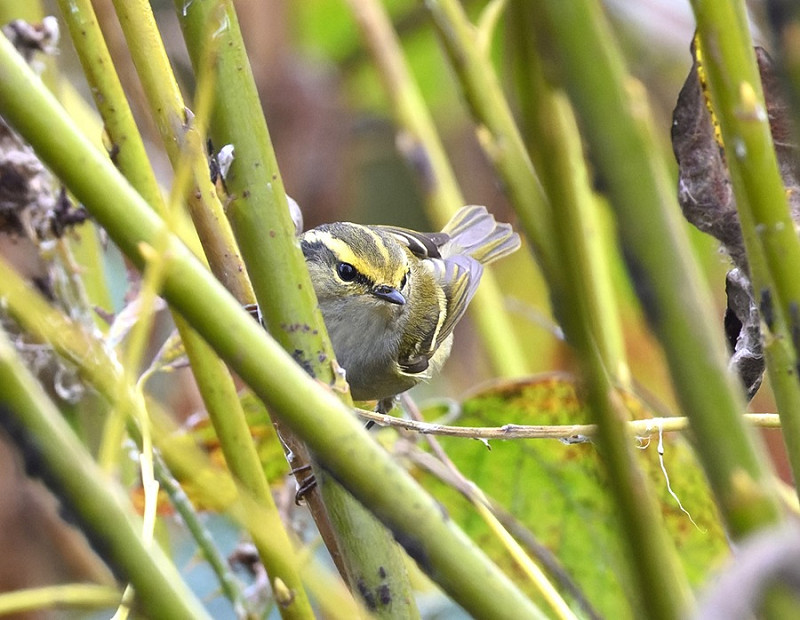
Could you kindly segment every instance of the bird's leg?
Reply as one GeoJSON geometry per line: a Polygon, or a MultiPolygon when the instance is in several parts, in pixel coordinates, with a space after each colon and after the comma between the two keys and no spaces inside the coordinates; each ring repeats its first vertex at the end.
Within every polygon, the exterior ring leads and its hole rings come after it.
{"type": "MultiPolygon", "coordinates": [[[[386,415],[394,408],[397,403],[397,396],[392,396],[379,400],[375,408],[375,412],[382,415],[386,415]]],[[[375,422],[371,420],[366,423],[365,428],[368,430],[374,426],[375,422]]]]}
{"type": "MultiPolygon", "coordinates": [[[[316,480],[314,474],[312,473],[300,481],[297,482],[297,489],[295,495],[295,504],[299,506],[301,501],[307,493],[311,491],[316,485],[316,480]]],[[[306,464],[292,469],[290,473],[297,479],[298,474],[311,471],[311,464],[306,464]]]]}
{"type": "Polygon", "coordinates": [[[263,326],[263,321],[259,306],[255,302],[250,304],[245,304],[243,307],[259,324],[263,326]]]}

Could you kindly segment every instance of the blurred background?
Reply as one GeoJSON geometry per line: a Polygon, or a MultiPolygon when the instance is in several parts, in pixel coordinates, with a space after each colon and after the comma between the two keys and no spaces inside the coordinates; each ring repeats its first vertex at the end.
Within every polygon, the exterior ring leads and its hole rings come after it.
{"type": "MultiPolygon", "coordinates": [[[[398,136],[382,86],[350,12],[342,0],[236,0],[238,13],[287,192],[301,205],[306,228],[334,220],[393,224],[421,230],[431,230],[415,175],[397,149],[398,136]]],[[[81,536],[63,524],[53,499],[27,478],[5,439],[0,442],[0,591],[91,576],[91,562],[81,563],[81,536]]],[[[403,43],[406,57],[428,103],[467,202],[487,205],[499,220],[515,222],[500,183],[482,151],[455,82],[420,2],[411,0],[386,1],[403,43]]],[[[689,46],[694,29],[690,7],[684,0],[606,1],[606,5],[632,72],[646,85],[665,154],[674,165],[669,142],[672,108],[691,64],[689,46]]],[[[531,374],[572,369],[570,358],[551,315],[547,291],[529,252],[524,250],[493,266],[531,374]]],[[[674,400],[660,350],[646,328],[617,252],[611,249],[631,367],[641,391],[669,412],[674,400]]],[[[468,318],[457,327],[453,353],[441,377],[411,392],[419,400],[448,397],[459,398],[494,377],[468,318]]],[[[169,187],[171,170],[149,115],[110,0],[95,0],[95,7],[156,169],[165,186],[169,187]]],[[[153,9],[188,102],[192,100],[192,73],[172,2],[152,1],[153,9]]],[[[722,330],[724,275],[729,265],[713,241],[686,225],[717,300],[722,330]]],[[[179,420],[202,409],[188,372],[183,371],[156,385],[179,420]]],[[[56,67],[88,102],[92,101],[64,26],[56,67]]],[[[110,247],[109,259],[118,294],[110,311],[119,311],[122,305],[127,280],[122,262],[110,247]]],[[[496,63],[503,78],[504,39],[502,18],[494,45],[496,63]]],[[[766,385],[751,405],[753,411],[775,411],[766,385]]],[[[778,433],[766,433],[780,465],[782,446],[778,433]]],[[[484,0],[462,2],[474,18],[486,4],[484,0]]],[[[761,7],[756,1],[750,6],[757,36],[761,7]]],[[[613,245],[613,221],[605,212],[609,244],[613,245]]],[[[165,319],[155,338],[164,338],[170,328],[165,319]]],[[[45,2],[47,14],[60,15],[54,3],[45,2]]]]}

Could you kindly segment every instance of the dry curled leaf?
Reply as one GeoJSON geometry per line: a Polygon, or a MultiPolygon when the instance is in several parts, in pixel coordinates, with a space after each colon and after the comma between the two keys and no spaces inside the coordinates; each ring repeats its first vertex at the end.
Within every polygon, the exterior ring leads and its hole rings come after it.
{"type": "MultiPolygon", "coordinates": [[[[719,240],[736,267],[727,276],[726,289],[728,304],[725,319],[725,328],[731,351],[731,366],[737,371],[750,399],[754,396],[762,381],[764,365],[760,328],[761,318],[752,288],[743,238],[720,131],[712,110],[701,57],[694,42],[692,46],[693,65],[679,95],[672,122],[672,146],[679,168],[678,199],[684,215],[690,223],[719,240]]],[[[800,223],[800,165],[789,108],[783,96],[769,55],[760,47],[755,50],[765,97],[768,118],[780,171],[787,194],[793,220],[800,223]]]]}
{"type": "MultiPolygon", "coordinates": [[[[679,168],[679,202],[687,220],[701,230],[717,238],[731,257],[735,265],[748,274],[747,262],[737,210],[718,125],[710,110],[710,97],[705,83],[702,60],[692,45],[693,65],[679,95],[672,122],[672,146],[679,168]]],[[[781,174],[789,199],[792,216],[795,222],[800,221],[800,169],[798,159],[798,147],[792,139],[793,130],[790,120],[790,111],[780,91],[780,86],[768,54],[762,48],[755,48],[765,97],[767,112],[781,174]]]]}

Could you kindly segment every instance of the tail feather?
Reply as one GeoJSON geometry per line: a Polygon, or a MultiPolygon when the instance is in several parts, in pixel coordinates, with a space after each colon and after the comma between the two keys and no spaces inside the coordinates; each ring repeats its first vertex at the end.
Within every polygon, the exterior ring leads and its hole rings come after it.
{"type": "Polygon", "coordinates": [[[517,250],[521,243],[519,235],[514,232],[510,224],[506,223],[497,223],[493,217],[484,206],[470,205],[460,209],[447,224],[443,230],[450,238],[441,248],[442,256],[454,256],[458,254],[467,254],[482,264],[486,264],[503,257],[517,250]]]}

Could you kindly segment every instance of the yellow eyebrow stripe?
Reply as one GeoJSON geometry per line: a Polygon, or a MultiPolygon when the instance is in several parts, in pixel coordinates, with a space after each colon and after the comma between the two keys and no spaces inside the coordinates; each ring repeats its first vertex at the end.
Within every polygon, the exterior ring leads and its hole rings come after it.
{"type": "MultiPolygon", "coordinates": [[[[389,283],[394,286],[399,286],[408,269],[408,254],[400,243],[399,243],[390,235],[389,239],[403,250],[399,255],[401,259],[391,278],[389,283]]],[[[387,242],[387,238],[377,233],[373,229],[365,228],[364,230],[369,233],[374,240],[376,245],[382,256],[384,265],[390,265],[394,262],[391,256],[387,242]]]]}
{"type": "Polygon", "coordinates": [[[372,230],[368,228],[364,227],[363,232],[371,236],[378,250],[381,254],[384,264],[390,264],[390,257],[389,252],[384,239],[379,235],[372,230]]]}
{"type": "Polygon", "coordinates": [[[332,251],[340,261],[346,262],[358,267],[361,261],[355,254],[347,243],[327,232],[315,230],[312,230],[306,233],[305,238],[310,242],[317,242],[321,243],[332,251]]]}

